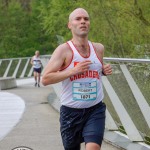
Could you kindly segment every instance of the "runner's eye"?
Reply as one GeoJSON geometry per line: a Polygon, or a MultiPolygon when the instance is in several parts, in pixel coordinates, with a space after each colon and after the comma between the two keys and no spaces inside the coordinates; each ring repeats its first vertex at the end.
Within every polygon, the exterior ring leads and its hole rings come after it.
{"type": "Polygon", "coordinates": [[[85,17],[84,20],[87,21],[90,19],[87,17],[85,17]]]}
{"type": "Polygon", "coordinates": [[[81,20],[81,18],[79,17],[77,17],[76,20],[81,20]]]}

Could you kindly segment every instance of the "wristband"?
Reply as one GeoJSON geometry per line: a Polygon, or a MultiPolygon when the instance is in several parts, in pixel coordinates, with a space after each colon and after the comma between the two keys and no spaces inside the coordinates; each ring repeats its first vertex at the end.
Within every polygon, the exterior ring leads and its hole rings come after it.
{"type": "Polygon", "coordinates": [[[102,75],[104,76],[108,76],[103,72],[102,70],[102,75]]]}

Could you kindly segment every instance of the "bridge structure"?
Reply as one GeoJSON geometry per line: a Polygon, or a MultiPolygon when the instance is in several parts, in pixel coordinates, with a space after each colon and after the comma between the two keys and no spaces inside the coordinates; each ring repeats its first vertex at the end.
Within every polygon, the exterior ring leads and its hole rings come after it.
{"type": "MultiPolygon", "coordinates": [[[[104,61],[106,63],[110,63],[113,69],[113,74],[110,76],[103,76],[102,78],[103,86],[105,97],[104,101],[107,107],[106,114],[106,127],[104,139],[106,143],[113,145],[118,149],[141,150],[150,150],[150,60],[146,59],[138,59],[116,58],[106,58],[105,56],[104,61]]],[[[17,80],[16,86],[19,91],[19,85],[24,85],[24,82],[27,89],[27,82],[31,87],[31,82],[33,85],[33,69],[30,63],[30,57],[26,57],[22,58],[0,59],[0,80],[6,80],[11,78],[17,80]]],[[[61,83],[57,83],[50,86],[52,91],[49,91],[47,98],[48,103],[57,111],[59,111],[60,103],[61,83]]],[[[51,56],[49,55],[41,55],[42,65],[42,70],[44,67],[48,62],[51,56]]],[[[8,91],[7,89],[3,90],[3,88],[0,92],[1,97],[12,97],[7,93],[2,93],[8,91]]],[[[19,106],[20,106],[20,110],[16,109],[22,114],[23,114],[25,107],[22,102],[19,106]]],[[[1,142],[8,133],[1,138],[0,145],[1,147],[1,142]]],[[[21,116],[15,119],[21,121],[21,116]]],[[[0,108],[4,108],[2,104],[0,104],[0,108]]],[[[4,100],[0,101],[0,103],[4,103],[4,100]]],[[[41,86],[40,91],[41,89],[46,87],[41,86]]],[[[16,107],[15,103],[11,103],[16,107]]],[[[19,101],[19,97],[17,97],[17,100],[19,101]]],[[[22,92],[26,93],[26,90],[22,92]]],[[[1,111],[0,109],[0,117],[1,115],[1,111]]],[[[10,132],[14,128],[11,128],[10,132]]],[[[35,90],[35,87],[32,88],[35,90]]]]}

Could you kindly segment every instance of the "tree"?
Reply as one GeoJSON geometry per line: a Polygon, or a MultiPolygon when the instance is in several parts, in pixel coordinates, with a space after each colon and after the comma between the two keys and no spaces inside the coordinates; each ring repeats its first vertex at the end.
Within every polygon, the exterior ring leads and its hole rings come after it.
{"type": "Polygon", "coordinates": [[[150,15],[149,11],[150,1],[148,0],[129,0],[125,1],[111,0],[98,0],[100,1],[92,0],[74,0],[70,1],[54,0],[49,1],[49,0],[36,1],[26,0],[2,0],[0,4],[1,9],[0,10],[0,55],[3,57],[11,57],[28,56],[33,54],[36,48],[37,49],[41,50],[42,54],[48,54],[52,53],[55,47],[62,42],[69,40],[71,38],[71,34],[67,27],[68,17],[70,12],[74,9],[78,7],[83,7],[89,12],[91,20],[91,27],[89,37],[90,41],[100,42],[104,44],[106,50],[105,52],[105,56],[114,57],[134,57],[139,58],[150,57],[150,19],[150,15]]]}

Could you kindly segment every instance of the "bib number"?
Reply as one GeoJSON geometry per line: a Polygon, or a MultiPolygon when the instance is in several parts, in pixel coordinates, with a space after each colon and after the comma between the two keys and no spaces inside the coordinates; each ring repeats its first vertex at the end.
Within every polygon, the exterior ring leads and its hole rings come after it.
{"type": "Polygon", "coordinates": [[[93,82],[74,82],[72,87],[73,93],[73,100],[82,101],[87,101],[96,100],[97,94],[97,82],[95,81],[93,82]]]}

